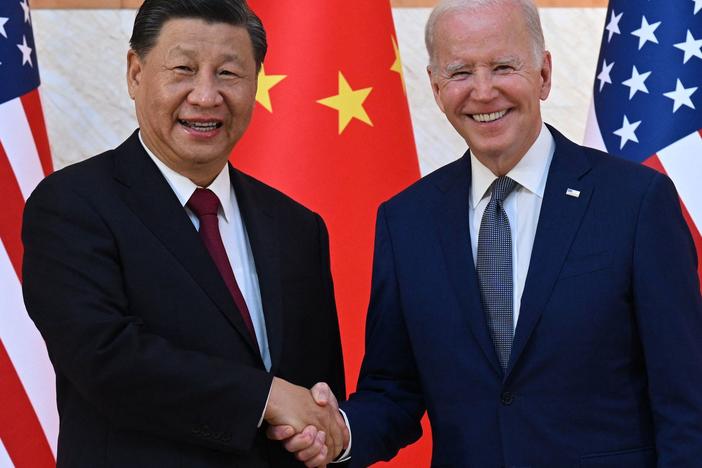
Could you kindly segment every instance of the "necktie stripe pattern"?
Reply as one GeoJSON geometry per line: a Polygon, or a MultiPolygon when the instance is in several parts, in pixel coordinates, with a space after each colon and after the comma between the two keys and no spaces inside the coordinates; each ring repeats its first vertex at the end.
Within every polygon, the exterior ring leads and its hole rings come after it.
{"type": "Polygon", "coordinates": [[[483,308],[487,316],[490,333],[502,368],[506,369],[509,361],[514,333],[513,320],[513,282],[512,245],[509,221],[503,206],[504,200],[515,187],[517,183],[504,175],[493,182],[491,198],[482,217],[478,239],[477,260],[476,264],[483,308]]]}
{"type": "Polygon", "coordinates": [[[251,336],[256,340],[255,332],[248,308],[237,283],[219,231],[218,211],[220,204],[218,197],[211,190],[198,188],[188,201],[187,205],[198,218],[200,223],[199,234],[223,279],[240,313],[251,336]]]}

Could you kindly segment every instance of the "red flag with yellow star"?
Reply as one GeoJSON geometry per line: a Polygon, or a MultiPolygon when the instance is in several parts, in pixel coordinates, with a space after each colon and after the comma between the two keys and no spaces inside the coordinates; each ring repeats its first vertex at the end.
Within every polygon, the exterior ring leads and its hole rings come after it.
{"type": "MultiPolygon", "coordinates": [[[[261,18],[268,33],[269,51],[259,78],[258,101],[250,128],[234,150],[233,161],[237,167],[275,187],[323,216],[329,230],[332,265],[345,359],[348,388],[354,390],[363,353],[365,315],[369,297],[375,217],[379,204],[419,178],[419,171],[400,59],[389,0],[248,0],[251,6],[261,18]]],[[[388,467],[429,466],[429,443],[425,440],[404,451],[388,467]]]]}

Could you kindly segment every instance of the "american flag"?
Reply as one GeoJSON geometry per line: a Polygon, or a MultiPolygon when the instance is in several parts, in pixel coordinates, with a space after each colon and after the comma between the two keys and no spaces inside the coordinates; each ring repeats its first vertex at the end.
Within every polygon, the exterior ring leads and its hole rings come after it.
{"type": "MultiPolygon", "coordinates": [[[[697,247],[698,258],[702,259],[702,114],[702,0],[651,1],[647,0],[611,0],[608,7],[594,84],[594,97],[585,138],[585,144],[631,160],[645,164],[667,174],[674,182],[681,198],[684,213],[697,247]]],[[[702,285],[702,265],[699,271],[702,285]]]]}
{"type": "Polygon", "coordinates": [[[39,75],[28,0],[0,0],[0,199],[2,206],[0,214],[0,468],[30,468],[55,466],[54,458],[58,429],[53,372],[43,340],[26,313],[21,292],[21,264],[23,251],[20,236],[22,212],[26,199],[42,178],[52,170],[51,157],[38,90],[39,75]]]}

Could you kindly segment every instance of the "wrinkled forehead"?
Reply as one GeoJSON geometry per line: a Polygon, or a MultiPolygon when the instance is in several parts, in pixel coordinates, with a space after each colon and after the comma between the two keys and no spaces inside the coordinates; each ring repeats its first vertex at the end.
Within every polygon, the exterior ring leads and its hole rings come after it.
{"type": "Polygon", "coordinates": [[[207,56],[222,62],[233,62],[242,63],[247,60],[243,57],[236,47],[230,47],[229,44],[218,44],[214,43],[210,44],[201,42],[190,42],[184,41],[173,45],[165,51],[165,57],[167,60],[172,59],[184,59],[195,60],[207,56]]]}
{"type": "Polygon", "coordinates": [[[533,61],[535,48],[527,23],[521,10],[510,5],[489,5],[471,9],[459,8],[447,11],[437,18],[432,33],[431,60],[435,66],[439,61],[445,66],[456,61],[464,63],[482,62],[491,63],[533,61]]]}

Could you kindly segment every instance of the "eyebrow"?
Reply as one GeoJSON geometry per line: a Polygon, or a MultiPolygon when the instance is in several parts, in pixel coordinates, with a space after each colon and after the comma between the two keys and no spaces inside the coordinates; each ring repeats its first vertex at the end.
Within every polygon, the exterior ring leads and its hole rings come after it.
{"type": "MultiPolygon", "coordinates": [[[[181,45],[177,45],[168,52],[166,56],[167,58],[171,58],[172,56],[177,54],[181,54],[189,58],[193,57],[197,54],[197,50],[181,45]]],[[[243,61],[239,55],[230,53],[226,53],[219,56],[220,59],[225,62],[234,62],[242,65],[243,61]]]]}
{"type": "MultiPolygon", "coordinates": [[[[506,56],[495,59],[489,63],[491,67],[503,65],[519,65],[524,62],[517,56],[506,56]]],[[[470,69],[474,67],[474,65],[469,63],[461,62],[455,62],[447,65],[444,71],[447,74],[451,74],[458,71],[465,69],[470,69]]]]}
{"type": "Polygon", "coordinates": [[[519,57],[515,56],[506,56],[508,57],[503,57],[496,60],[491,64],[494,65],[510,65],[523,63],[522,62],[519,57]]]}
{"type": "Polygon", "coordinates": [[[449,74],[450,74],[459,70],[464,69],[468,66],[465,63],[461,62],[456,62],[454,63],[448,64],[445,68],[445,72],[449,74]]]}

